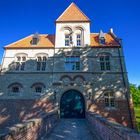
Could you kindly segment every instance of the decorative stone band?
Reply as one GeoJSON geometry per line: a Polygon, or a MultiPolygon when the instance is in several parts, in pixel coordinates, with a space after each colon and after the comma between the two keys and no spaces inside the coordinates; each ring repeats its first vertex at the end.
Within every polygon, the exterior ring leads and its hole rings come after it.
{"type": "Polygon", "coordinates": [[[96,114],[91,112],[87,112],[87,115],[86,116],[89,127],[94,134],[95,132],[97,136],[98,134],[99,139],[108,140],[140,140],[140,134],[139,134],[134,130],[126,127],[114,122],[112,122],[96,114]]]}
{"type": "Polygon", "coordinates": [[[46,136],[46,135],[50,133],[50,132],[54,127],[56,124],[58,120],[58,113],[56,112],[52,112],[39,118],[29,120],[23,123],[14,125],[14,126],[7,129],[7,131],[1,134],[0,135],[0,140],[20,140],[18,139],[23,140],[23,139],[30,140],[36,140],[41,139],[46,136]]]}

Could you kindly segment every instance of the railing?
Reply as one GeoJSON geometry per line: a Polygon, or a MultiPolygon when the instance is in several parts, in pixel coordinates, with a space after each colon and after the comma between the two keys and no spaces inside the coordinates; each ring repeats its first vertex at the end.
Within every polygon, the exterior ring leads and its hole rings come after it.
{"type": "Polygon", "coordinates": [[[57,112],[53,112],[45,115],[42,115],[42,117],[36,119],[32,119],[20,124],[17,124],[12,127],[8,128],[7,131],[2,134],[0,134],[0,140],[40,140],[44,138],[42,137],[45,137],[49,132],[50,134],[50,132],[56,124],[58,120],[58,114],[57,112]]]}
{"type": "Polygon", "coordinates": [[[86,116],[89,127],[93,133],[97,133],[95,134],[100,138],[98,139],[109,140],[140,140],[140,134],[139,134],[135,131],[129,128],[123,126],[117,123],[112,122],[94,113],[88,112],[87,111],[87,115],[86,116]]]}

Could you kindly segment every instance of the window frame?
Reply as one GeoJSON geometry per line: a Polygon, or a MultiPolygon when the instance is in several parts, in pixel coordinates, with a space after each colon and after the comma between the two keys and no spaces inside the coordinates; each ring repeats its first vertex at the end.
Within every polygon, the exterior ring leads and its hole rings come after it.
{"type": "Polygon", "coordinates": [[[76,46],[78,47],[82,46],[82,35],[80,34],[76,34],[76,46]],[[81,37],[78,37],[79,36],[81,37]]]}
{"type": "Polygon", "coordinates": [[[80,56],[69,56],[65,57],[65,71],[69,72],[80,71],[81,67],[80,60],[80,56]]]}
{"type": "Polygon", "coordinates": [[[37,55],[36,58],[37,63],[36,64],[36,71],[46,71],[47,62],[48,56],[43,54],[39,54],[41,55],[37,55]]]}
{"type": "Polygon", "coordinates": [[[100,70],[103,71],[111,71],[111,60],[110,62],[111,58],[110,60],[111,56],[111,55],[107,53],[103,53],[105,54],[100,54],[99,56],[100,66],[100,70]]]}
{"type": "Polygon", "coordinates": [[[26,66],[27,56],[26,54],[17,54],[15,57],[15,69],[13,70],[18,71],[25,71],[25,66],[26,68],[25,64],[26,66]]]}
{"type": "Polygon", "coordinates": [[[11,96],[20,96],[22,92],[23,86],[19,83],[13,83],[9,85],[8,88],[8,95],[11,96]],[[15,91],[14,92],[14,90],[15,90],[15,91]],[[16,90],[17,90],[17,91],[16,92],[16,90]]]}
{"type": "Polygon", "coordinates": [[[71,46],[70,45],[70,35],[69,34],[65,34],[65,47],[71,46]],[[66,38],[66,36],[67,36],[67,37],[66,38]]]}
{"type": "Polygon", "coordinates": [[[115,97],[113,93],[114,92],[108,92],[104,93],[104,103],[106,108],[116,108],[115,97]]]}
{"type": "Polygon", "coordinates": [[[45,94],[45,88],[47,87],[43,83],[35,83],[31,86],[31,89],[32,89],[32,93],[34,96],[40,96],[45,94]],[[41,88],[39,89],[39,88],[41,88]],[[38,89],[37,89],[38,88],[38,89]],[[41,89],[41,90],[40,90],[41,89]]]}

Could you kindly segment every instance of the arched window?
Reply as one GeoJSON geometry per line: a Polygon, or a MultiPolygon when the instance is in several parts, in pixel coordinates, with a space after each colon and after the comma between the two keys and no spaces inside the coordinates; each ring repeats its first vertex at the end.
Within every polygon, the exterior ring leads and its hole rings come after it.
{"type": "Polygon", "coordinates": [[[101,54],[99,55],[100,63],[100,67],[102,71],[109,70],[111,70],[110,61],[110,54],[106,53],[101,54]]]}
{"type": "Polygon", "coordinates": [[[20,95],[21,91],[23,87],[20,83],[12,83],[12,84],[8,86],[9,91],[9,95],[12,95],[10,96],[15,95],[20,95]]]}
{"type": "Polygon", "coordinates": [[[25,69],[25,64],[27,55],[23,54],[18,54],[17,56],[16,54],[15,62],[16,60],[15,66],[15,70],[18,71],[24,71],[25,69]]]}
{"type": "Polygon", "coordinates": [[[75,29],[74,34],[75,32],[76,38],[76,46],[79,47],[83,45],[84,43],[84,37],[83,39],[84,35],[84,29],[82,27],[78,26],[76,26],[75,29]]]}
{"type": "Polygon", "coordinates": [[[77,34],[77,46],[81,46],[82,45],[81,34],[77,34]]]}
{"type": "Polygon", "coordinates": [[[65,46],[70,46],[70,38],[68,34],[65,34],[65,46]]]}
{"type": "Polygon", "coordinates": [[[71,27],[63,27],[62,29],[64,33],[64,43],[66,44],[63,44],[67,47],[73,44],[73,34],[72,36],[73,32],[71,27]]]}
{"type": "Polygon", "coordinates": [[[45,71],[46,69],[47,55],[45,54],[40,54],[38,55],[37,56],[37,71],[45,71]]]}
{"type": "Polygon", "coordinates": [[[109,92],[104,94],[105,106],[108,107],[115,107],[115,98],[112,92],[109,92]]]}
{"type": "Polygon", "coordinates": [[[31,86],[32,90],[35,95],[42,95],[43,94],[45,89],[45,85],[42,83],[36,83],[31,86]]]}

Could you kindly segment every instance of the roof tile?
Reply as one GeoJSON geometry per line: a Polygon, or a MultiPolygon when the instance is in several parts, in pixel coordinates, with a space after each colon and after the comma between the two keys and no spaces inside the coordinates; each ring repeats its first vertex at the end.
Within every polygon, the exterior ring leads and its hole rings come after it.
{"type": "MultiPolygon", "coordinates": [[[[16,48],[18,49],[22,49],[22,48],[26,49],[27,47],[27,49],[38,48],[54,48],[55,46],[55,35],[47,35],[43,34],[45,35],[39,35],[40,37],[40,39],[37,45],[33,45],[31,44],[32,38],[33,35],[31,35],[18,41],[4,47],[7,49],[13,48],[16,49],[16,48]]],[[[107,33],[103,34],[105,35],[105,44],[103,45],[99,43],[99,33],[92,33],[90,36],[91,43],[90,46],[93,47],[117,47],[121,45],[111,36],[111,34],[107,33]]]]}
{"type": "Polygon", "coordinates": [[[71,3],[71,4],[60,16],[56,21],[57,22],[69,22],[78,21],[89,22],[90,20],[77,6],[73,3],[71,3]]]}
{"type": "Polygon", "coordinates": [[[5,48],[51,48],[55,46],[55,35],[39,35],[40,38],[38,44],[36,45],[32,45],[32,39],[33,35],[31,35],[27,37],[15,42],[11,44],[6,46],[5,48]]]}

